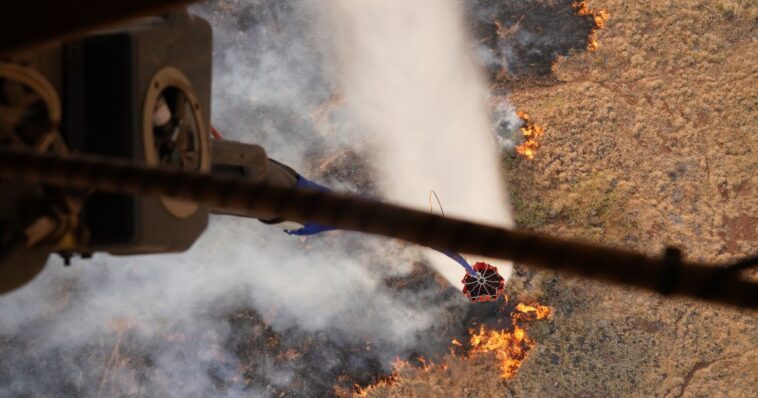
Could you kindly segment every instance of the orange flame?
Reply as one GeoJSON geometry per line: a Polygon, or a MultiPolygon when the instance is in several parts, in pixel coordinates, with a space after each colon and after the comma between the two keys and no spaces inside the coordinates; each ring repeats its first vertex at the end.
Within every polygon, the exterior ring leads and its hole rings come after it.
{"type": "Polygon", "coordinates": [[[516,311],[517,311],[521,314],[535,314],[536,318],[534,319],[545,319],[550,315],[551,311],[549,307],[537,304],[533,305],[526,305],[522,303],[518,303],[516,307],[516,311]]]}
{"type": "Polygon", "coordinates": [[[527,338],[525,332],[522,328],[516,327],[513,332],[506,331],[490,330],[482,325],[478,332],[471,330],[471,337],[472,355],[494,352],[500,364],[501,373],[501,377],[506,379],[512,377],[520,366],[525,357],[527,352],[534,344],[531,339],[527,338]]]}
{"type": "Polygon", "coordinates": [[[368,396],[368,393],[374,390],[395,385],[399,380],[398,368],[394,365],[397,361],[392,364],[395,370],[390,376],[382,378],[377,382],[364,388],[357,384],[354,385],[356,390],[353,396],[368,396]]]}
{"type": "Polygon", "coordinates": [[[378,389],[391,386],[397,384],[401,379],[401,374],[413,370],[425,372],[431,371],[433,369],[446,370],[448,365],[442,364],[435,364],[422,357],[417,358],[417,360],[420,364],[420,366],[413,366],[410,362],[396,358],[392,363],[393,371],[391,375],[380,379],[375,383],[364,388],[357,384],[354,386],[356,390],[354,394],[356,396],[367,396],[369,392],[378,389]]]}
{"type": "Polygon", "coordinates": [[[589,35],[587,49],[589,51],[596,51],[599,47],[599,43],[597,39],[597,31],[605,28],[606,22],[610,15],[605,9],[595,10],[589,7],[585,1],[575,1],[572,5],[577,15],[582,16],[589,16],[593,18],[594,26],[589,35]]]}
{"type": "MultiPolygon", "coordinates": [[[[518,324],[521,322],[547,318],[551,313],[551,308],[537,304],[530,305],[518,303],[511,317],[512,331],[504,330],[494,330],[481,325],[478,330],[469,330],[470,337],[469,342],[471,347],[468,353],[459,357],[465,360],[484,355],[494,354],[497,359],[500,370],[500,376],[505,379],[511,378],[521,366],[529,351],[536,343],[526,333],[525,329],[518,324]]],[[[419,358],[420,366],[414,366],[407,361],[396,359],[393,363],[393,373],[389,376],[381,379],[376,383],[365,388],[355,385],[357,396],[366,396],[372,391],[397,384],[403,379],[401,373],[413,370],[427,372],[433,369],[448,369],[445,364],[436,365],[423,358],[419,358]]],[[[451,339],[451,354],[455,355],[454,347],[464,347],[458,339],[451,339]]]]}
{"type": "Polygon", "coordinates": [[[525,123],[520,129],[525,141],[516,146],[516,152],[530,160],[534,158],[538,149],[540,148],[540,139],[544,134],[544,127],[534,123],[528,113],[518,110],[517,115],[525,123]]]}
{"type": "Polygon", "coordinates": [[[526,305],[520,302],[516,307],[511,319],[514,331],[496,330],[491,330],[482,325],[478,332],[470,330],[471,355],[494,353],[500,365],[501,377],[506,379],[512,377],[521,365],[529,350],[535,345],[534,341],[527,336],[525,331],[517,322],[532,319],[545,319],[550,315],[551,311],[549,307],[538,305],[526,305]]]}

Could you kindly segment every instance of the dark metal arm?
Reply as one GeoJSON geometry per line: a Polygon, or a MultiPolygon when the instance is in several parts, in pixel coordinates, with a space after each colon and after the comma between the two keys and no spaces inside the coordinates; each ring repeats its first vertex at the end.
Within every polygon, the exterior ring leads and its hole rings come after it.
{"type": "Polygon", "coordinates": [[[212,207],[232,209],[242,212],[269,213],[301,223],[314,222],[339,228],[396,238],[441,250],[446,250],[511,260],[533,266],[618,284],[633,286],[666,294],[686,296],[754,309],[758,307],[758,283],[741,279],[739,272],[724,272],[724,266],[683,262],[677,251],[669,250],[664,258],[654,258],[630,251],[602,247],[448,218],[352,196],[282,187],[236,179],[147,167],[110,159],[87,157],[64,158],[0,149],[0,177],[80,189],[94,188],[99,190],[144,195],[164,195],[201,202],[212,207]]]}

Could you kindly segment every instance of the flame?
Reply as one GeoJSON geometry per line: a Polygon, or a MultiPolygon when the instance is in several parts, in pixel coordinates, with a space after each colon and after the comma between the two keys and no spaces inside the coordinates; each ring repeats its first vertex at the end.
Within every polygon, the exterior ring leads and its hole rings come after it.
{"type": "Polygon", "coordinates": [[[526,335],[526,331],[517,322],[534,319],[545,319],[550,315],[551,311],[549,307],[536,304],[531,306],[519,302],[511,319],[513,331],[501,330],[491,330],[482,325],[478,331],[470,330],[470,343],[472,348],[470,352],[472,356],[489,353],[494,353],[500,365],[501,377],[507,379],[513,376],[521,365],[528,352],[536,343],[526,335]]]}
{"type": "Polygon", "coordinates": [[[582,16],[588,16],[593,18],[594,26],[589,35],[587,49],[589,51],[596,51],[599,47],[599,43],[597,39],[597,31],[605,28],[606,22],[610,15],[605,9],[595,10],[589,7],[585,1],[575,1],[572,5],[577,15],[582,16]]]}
{"type": "Polygon", "coordinates": [[[471,354],[475,355],[493,352],[496,356],[500,365],[501,373],[501,377],[506,379],[512,377],[525,358],[528,351],[534,344],[532,340],[527,337],[525,331],[519,327],[515,328],[513,332],[505,331],[489,330],[483,324],[478,332],[470,331],[471,335],[470,343],[472,347],[471,354]]]}
{"type": "Polygon", "coordinates": [[[521,314],[535,314],[536,318],[534,319],[545,319],[550,315],[551,311],[549,307],[537,304],[533,305],[527,305],[522,303],[518,303],[516,307],[516,311],[521,314]]]}
{"type": "Polygon", "coordinates": [[[417,370],[423,372],[428,372],[434,369],[441,370],[445,370],[448,368],[446,364],[435,364],[422,357],[415,359],[419,362],[420,366],[413,366],[410,362],[396,358],[392,363],[393,371],[391,375],[380,379],[375,383],[366,387],[362,387],[359,385],[354,385],[356,390],[353,396],[367,396],[369,392],[378,389],[391,386],[396,384],[402,379],[402,374],[412,370],[417,370]]]}
{"type": "Polygon", "coordinates": [[[540,139],[544,134],[544,128],[541,126],[533,122],[529,114],[518,110],[517,115],[524,123],[520,130],[524,138],[524,141],[516,147],[516,152],[530,160],[534,158],[538,149],[540,148],[540,139]]]}
{"type": "MultiPolygon", "coordinates": [[[[469,341],[470,349],[467,354],[456,355],[454,347],[460,348],[464,346],[459,340],[454,338],[451,342],[451,355],[456,356],[464,360],[475,358],[484,355],[494,355],[498,362],[500,370],[500,376],[505,379],[513,377],[522,364],[531,348],[537,343],[529,337],[520,323],[533,320],[545,319],[551,315],[550,307],[537,304],[528,304],[520,303],[515,306],[514,312],[510,315],[512,330],[497,330],[481,325],[478,330],[469,329],[469,341]]],[[[402,374],[412,370],[426,372],[436,369],[443,370],[447,369],[447,365],[443,364],[436,365],[422,357],[418,359],[420,366],[415,366],[407,361],[397,359],[392,363],[393,369],[392,374],[365,388],[355,384],[355,396],[366,396],[372,391],[400,383],[403,378],[402,374]]]]}

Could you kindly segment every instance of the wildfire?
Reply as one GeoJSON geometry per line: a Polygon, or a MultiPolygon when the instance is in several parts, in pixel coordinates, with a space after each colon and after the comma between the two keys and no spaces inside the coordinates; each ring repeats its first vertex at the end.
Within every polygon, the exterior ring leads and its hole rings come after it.
{"type": "Polygon", "coordinates": [[[513,332],[493,330],[489,330],[482,325],[478,332],[471,331],[472,335],[470,340],[472,348],[471,354],[475,355],[485,353],[494,352],[500,364],[501,373],[501,377],[506,378],[512,377],[521,364],[533,343],[530,339],[526,337],[525,331],[521,327],[516,327],[513,332]]]}
{"type": "Polygon", "coordinates": [[[501,372],[501,377],[506,379],[512,377],[521,365],[529,350],[534,346],[535,342],[527,336],[525,331],[517,322],[533,319],[546,319],[550,314],[550,307],[538,305],[527,305],[520,303],[516,307],[515,311],[511,318],[513,331],[499,330],[491,330],[482,325],[478,331],[470,330],[471,355],[494,353],[499,361],[501,372]]]}
{"type": "Polygon", "coordinates": [[[538,149],[540,148],[540,139],[544,134],[544,128],[541,126],[533,122],[529,114],[518,110],[517,115],[524,123],[520,130],[524,138],[524,141],[516,147],[516,152],[530,160],[534,158],[538,149]]]}
{"type": "MultiPolygon", "coordinates": [[[[470,348],[468,353],[455,355],[456,350],[460,351],[465,345],[458,340],[452,339],[450,352],[454,356],[464,360],[475,358],[484,355],[495,355],[499,365],[501,377],[505,379],[511,378],[521,366],[531,348],[535,345],[535,341],[528,336],[521,323],[527,321],[547,318],[551,313],[551,308],[537,304],[530,305],[518,303],[510,317],[512,330],[499,330],[491,329],[481,325],[478,330],[474,329],[469,330],[469,342],[470,348]]],[[[380,388],[392,386],[402,381],[404,372],[413,371],[427,372],[433,369],[444,370],[448,368],[445,364],[435,365],[420,357],[420,366],[415,366],[406,361],[396,359],[393,363],[393,373],[389,376],[381,379],[376,383],[364,388],[357,385],[355,395],[360,396],[367,396],[370,392],[380,388]]]]}
{"type": "Polygon", "coordinates": [[[399,378],[397,371],[396,369],[392,375],[381,379],[376,383],[371,385],[364,388],[359,385],[355,384],[356,392],[352,395],[361,397],[368,396],[368,393],[373,390],[378,389],[396,384],[399,378]]]}
{"type": "Polygon", "coordinates": [[[423,372],[427,372],[433,369],[443,370],[447,369],[447,365],[443,364],[435,364],[420,356],[417,360],[420,364],[420,366],[413,366],[410,362],[396,358],[392,363],[393,371],[391,375],[380,379],[378,382],[364,388],[358,385],[355,385],[356,390],[353,396],[367,396],[369,392],[379,388],[391,386],[396,384],[400,381],[402,377],[401,375],[409,371],[416,370],[423,372]]]}
{"type": "Polygon", "coordinates": [[[516,311],[518,311],[517,315],[527,315],[534,314],[536,318],[534,319],[543,319],[547,318],[550,314],[550,308],[546,306],[538,305],[526,305],[522,303],[518,303],[516,307],[516,311]]]}
{"type": "Polygon", "coordinates": [[[594,26],[589,36],[587,48],[590,51],[596,51],[599,47],[599,43],[597,39],[597,31],[604,28],[609,17],[609,13],[605,9],[595,10],[589,7],[585,1],[575,1],[572,5],[577,15],[582,16],[587,16],[592,18],[594,22],[594,26]]]}

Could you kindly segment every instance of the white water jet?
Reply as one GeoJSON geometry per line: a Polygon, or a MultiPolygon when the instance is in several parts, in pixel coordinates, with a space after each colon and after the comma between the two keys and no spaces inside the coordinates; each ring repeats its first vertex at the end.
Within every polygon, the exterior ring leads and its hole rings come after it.
{"type": "MultiPolygon", "coordinates": [[[[499,150],[492,133],[486,105],[487,91],[483,75],[473,58],[472,47],[466,32],[461,4],[452,0],[336,0],[327,4],[327,19],[334,47],[336,68],[347,103],[375,145],[374,163],[381,174],[383,192],[390,201],[415,208],[429,209],[428,199],[431,189],[437,192],[447,215],[504,227],[513,227],[513,221],[499,165],[498,154],[499,150]]],[[[463,275],[459,266],[441,254],[428,249],[427,254],[435,267],[453,286],[458,286],[463,275]]],[[[500,260],[493,260],[505,278],[510,275],[511,264],[500,260]]],[[[479,260],[469,256],[470,261],[479,260]]]]}

